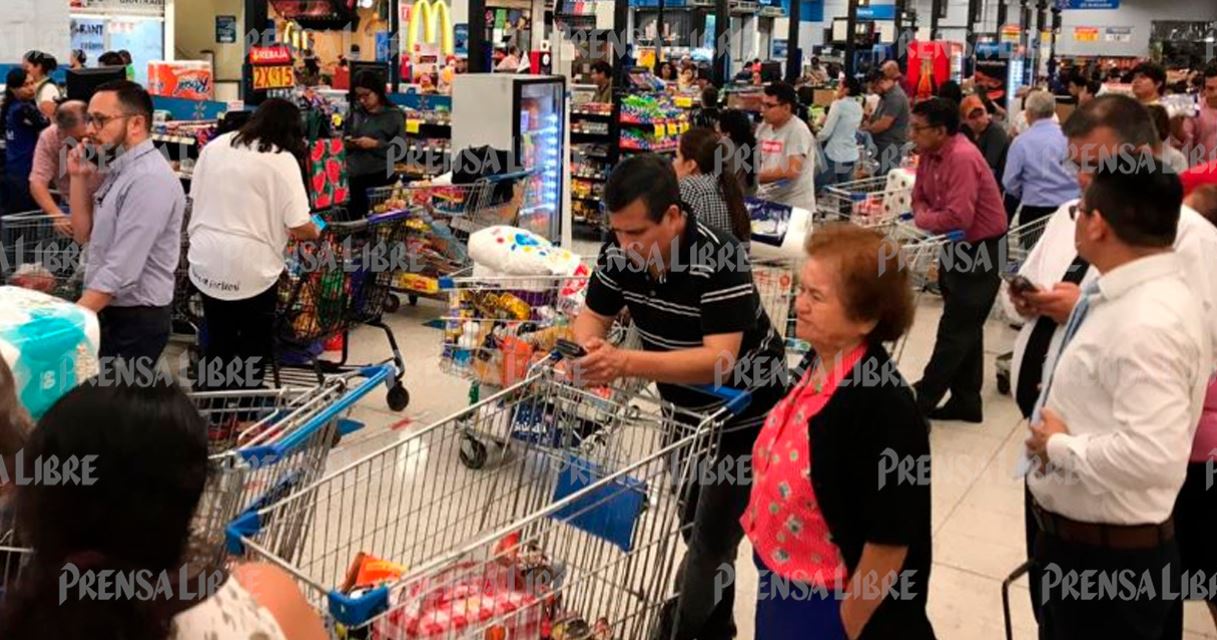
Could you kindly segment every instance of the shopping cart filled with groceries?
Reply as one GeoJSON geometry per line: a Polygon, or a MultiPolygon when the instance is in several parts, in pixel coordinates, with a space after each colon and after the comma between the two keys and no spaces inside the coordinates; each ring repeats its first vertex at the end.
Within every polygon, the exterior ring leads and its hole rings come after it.
{"type": "MultiPolygon", "coordinates": [[[[205,570],[222,567],[226,556],[224,543],[226,526],[242,512],[263,507],[317,480],[323,473],[329,451],[341,436],[354,432],[364,425],[347,417],[352,407],[372,390],[393,380],[392,367],[381,366],[330,378],[314,387],[205,392],[189,394],[209,430],[209,476],[192,523],[189,555],[192,566],[205,570]]],[[[11,529],[0,532],[0,589],[7,590],[14,585],[30,549],[21,546],[20,533],[11,529]]]]}
{"type": "Polygon", "coordinates": [[[701,464],[712,458],[720,425],[749,404],[747,393],[707,389],[725,400],[719,409],[699,416],[652,398],[634,395],[627,403],[573,384],[554,363],[556,355],[522,380],[329,475],[266,508],[243,516],[229,528],[229,550],[247,560],[272,562],[290,572],[335,634],[378,640],[414,638],[644,638],[657,622],[658,611],[671,594],[679,540],[683,491],[701,464]],[[510,439],[484,472],[452,464],[469,428],[505,434],[519,421],[542,422],[561,440],[576,428],[569,419],[591,406],[603,414],[600,445],[591,448],[538,446],[535,442],[510,439]]]}

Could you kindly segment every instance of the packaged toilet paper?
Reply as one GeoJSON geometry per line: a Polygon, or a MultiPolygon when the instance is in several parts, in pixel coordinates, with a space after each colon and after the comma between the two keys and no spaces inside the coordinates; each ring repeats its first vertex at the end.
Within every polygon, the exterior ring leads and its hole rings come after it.
{"type": "Polygon", "coordinates": [[[51,407],[58,398],[84,380],[98,374],[99,325],[96,314],[82,307],[37,291],[11,286],[0,286],[0,353],[10,365],[16,382],[18,398],[35,420],[51,407]]]}

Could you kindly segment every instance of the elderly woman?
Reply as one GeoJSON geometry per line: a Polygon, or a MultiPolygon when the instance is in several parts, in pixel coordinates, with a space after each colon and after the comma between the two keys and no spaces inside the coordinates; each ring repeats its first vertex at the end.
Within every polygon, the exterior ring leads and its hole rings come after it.
{"type": "Polygon", "coordinates": [[[851,225],[827,225],[810,236],[796,304],[798,336],[814,347],[793,390],[772,410],[753,448],[754,477],[749,505],[741,521],[754,549],[759,575],[755,637],[768,639],[934,638],[925,610],[931,562],[931,539],[928,423],[918,409],[910,387],[900,375],[882,344],[898,339],[911,325],[914,310],[906,271],[902,266],[898,248],[876,232],[851,225]]]}

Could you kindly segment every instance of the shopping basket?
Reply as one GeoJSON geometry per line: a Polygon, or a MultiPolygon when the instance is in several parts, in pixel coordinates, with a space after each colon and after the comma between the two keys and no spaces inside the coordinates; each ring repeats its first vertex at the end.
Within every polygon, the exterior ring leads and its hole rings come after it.
{"type": "Polygon", "coordinates": [[[84,277],[84,251],[67,230],[56,225],[57,219],[39,210],[0,217],[0,245],[3,249],[3,261],[0,265],[0,282],[38,290],[73,302],[80,298],[84,277]]]}
{"type": "Polygon", "coordinates": [[[863,227],[886,228],[891,226],[904,215],[911,212],[912,188],[889,184],[888,176],[879,176],[839,184],[825,188],[818,197],[818,209],[821,217],[827,220],[848,221],[863,227]]]}
{"type": "Polygon", "coordinates": [[[382,320],[394,275],[411,259],[404,242],[409,214],[405,211],[396,211],[349,222],[329,221],[316,241],[291,241],[288,248],[287,268],[278,289],[275,385],[281,381],[281,366],[297,366],[312,370],[320,381],[322,374],[363,368],[349,363],[349,332],[361,324],[382,329],[390,346],[396,382],[390,386],[386,401],[394,411],[401,411],[408,405],[409,395],[401,381],[405,363],[393,332],[382,320]],[[336,336],[343,336],[341,358],[337,363],[317,359],[319,344],[336,336]]]}
{"type": "MultiPolygon", "coordinates": [[[[191,560],[203,567],[220,567],[224,558],[224,529],[242,510],[259,508],[317,479],[324,470],[327,455],[336,438],[362,428],[361,424],[346,417],[349,410],[375,387],[391,380],[392,369],[382,365],[344,376],[335,376],[312,388],[292,388],[194,393],[190,397],[212,430],[209,478],[194,518],[191,539],[191,560]],[[231,437],[215,438],[217,430],[231,433],[231,437]]],[[[0,588],[13,584],[30,549],[23,548],[10,523],[0,535],[0,566],[4,571],[0,588]]]]}
{"type": "Polygon", "coordinates": [[[727,404],[711,414],[694,416],[659,402],[617,404],[568,383],[545,366],[526,379],[327,476],[266,509],[244,515],[229,528],[229,550],[250,560],[272,562],[294,575],[310,603],[322,613],[333,632],[374,639],[433,638],[590,637],[561,634],[597,624],[617,638],[646,638],[670,592],[675,570],[683,492],[673,490],[692,480],[701,463],[711,458],[719,425],[748,404],[747,393],[720,391],[727,404]],[[472,422],[487,430],[507,431],[516,420],[544,418],[556,432],[565,430],[563,419],[590,402],[614,417],[601,423],[604,444],[590,452],[540,447],[526,441],[510,441],[489,472],[475,472],[450,464],[472,422]],[[535,411],[538,406],[553,407],[541,417],[535,411]],[[378,566],[380,577],[366,575],[378,566]]]}
{"type": "MultiPolygon", "coordinates": [[[[368,197],[373,213],[387,213],[397,211],[409,211],[406,240],[409,254],[418,258],[410,268],[395,275],[393,289],[407,294],[410,304],[416,304],[419,296],[442,297],[438,280],[470,266],[467,244],[469,234],[480,229],[499,224],[515,225],[518,220],[520,201],[516,184],[531,175],[529,171],[483,177],[470,184],[453,184],[437,181],[403,183],[369,190],[368,197]]],[[[387,302],[386,311],[395,312],[401,302],[392,295],[387,302]]]]}

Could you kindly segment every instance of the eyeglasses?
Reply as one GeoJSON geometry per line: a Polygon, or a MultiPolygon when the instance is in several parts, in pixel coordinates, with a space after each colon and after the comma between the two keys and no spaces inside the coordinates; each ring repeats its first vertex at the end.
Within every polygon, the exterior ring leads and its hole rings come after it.
{"type": "Polygon", "coordinates": [[[1089,216],[1092,210],[1092,209],[1085,208],[1080,204],[1074,204],[1069,209],[1069,213],[1071,220],[1076,220],[1078,213],[1082,213],[1084,215],[1089,216]]]}
{"type": "Polygon", "coordinates": [[[125,113],[113,115],[109,115],[94,113],[86,113],[83,118],[85,125],[92,125],[99,129],[103,129],[111,122],[118,119],[126,119],[134,116],[137,114],[127,114],[125,113]]]}

